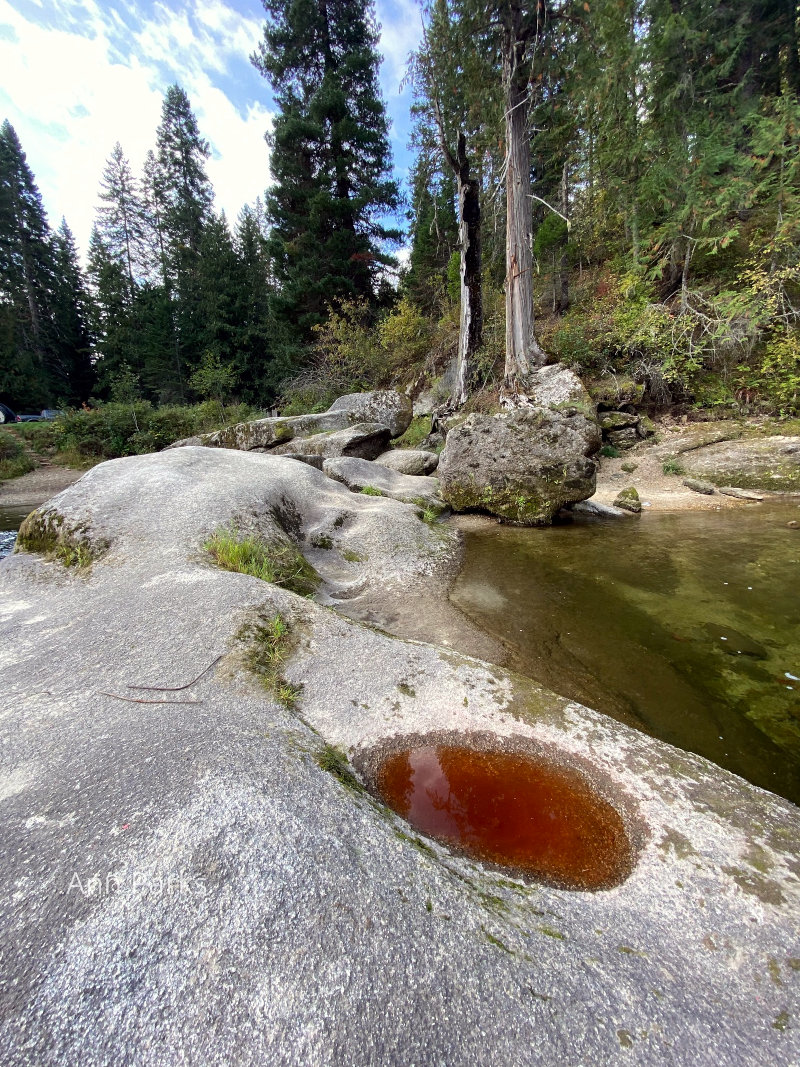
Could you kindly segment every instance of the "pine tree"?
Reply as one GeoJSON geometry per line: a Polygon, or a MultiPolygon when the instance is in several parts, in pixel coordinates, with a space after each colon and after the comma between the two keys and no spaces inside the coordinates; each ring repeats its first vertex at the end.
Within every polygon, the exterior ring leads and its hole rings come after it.
{"type": "Polygon", "coordinates": [[[53,314],[54,266],[50,231],[40,194],[14,128],[6,120],[0,128],[0,303],[2,327],[0,331],[0,391],[19,406],[46,406],[68,390],[68,374],[62,362],[56,341],[53,314]]]}
{"type": "Polygon", "coordinates": [[[64,367],[68,381],[68,389],[63,398],[76,405],[88,399],[94,383],[94,374],[92,362],[93,342],[91,331],[90,299],[85,279],[80,267],[74,238],[66,222],[63,218],[53,240],[55,277],[53,297],[53,308],[56,344],[58,349],[60,365],[64,367]]]}
{"type": "Polygon", "coordinates": [[[98,211],[98,228],[108,252],[125,266],[131,297],[142,271],[142,244],[144,235],[143,206],[139,189],[121,145],[117,142],[103,172],[99,197],[102,203],[98,211]]]}
{"type": "Polygon", "coordinates": [[[271,249],[283,312],[303,339],[308,339],[312,325],[321,322],[330,301],[356,296],[374,301],[382,267],[391,261],[384,250],[385,242],[399,238],[399,232],[384,225],[383,218],[397,209],[400,195],[389,175],[390,161],[387,120],[378,87],[378,34],[373,8],[351,0],[312,0],[299,4],[283,0],[263,0],[267,18],[263,40],[252,62],[271,82],[280,111],[271,134],[273,185],[268,195],[267,210],[271,226],[271,249]]]}

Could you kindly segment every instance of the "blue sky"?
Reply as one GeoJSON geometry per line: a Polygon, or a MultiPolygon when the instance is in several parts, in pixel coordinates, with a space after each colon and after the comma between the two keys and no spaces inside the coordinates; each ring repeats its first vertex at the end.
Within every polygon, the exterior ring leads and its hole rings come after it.
{"type": "MultiPolygon", "coordinates": [[[[99,180],[106,160],[118,139],[137,173],[154,141],[165,88],[175,81],[185,89],[213,153],[207,168],[216,192],[216,209],[224,209],[232,222],[243,205],[262,195],[269,181],[268,149],[264,141],[274,107],[268,83],[248,61],[261,37],[265,15],[259,0],[0,0],[0,120],[8,118],[18,133],[54,228],[65,215],[82,251],[86,249],[96,206],[99,180]]],[[[408,151],[410,91],[399,92],[407,55],[419,41],[421,22],[415,0],[378,0],[377,12],[381,27],[381,83],[392,125],[392,146],[397,176],[404,180],[410,160],[408,151]]]]}

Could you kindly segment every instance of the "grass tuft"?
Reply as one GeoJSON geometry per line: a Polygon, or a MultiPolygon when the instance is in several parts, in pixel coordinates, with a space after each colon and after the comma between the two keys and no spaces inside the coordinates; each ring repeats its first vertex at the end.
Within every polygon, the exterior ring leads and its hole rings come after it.
{"type": "Polygon", "coordinates": [[[311,596],[315,592],[320,580],[319,576],[299,551],[291,545],[278,543],[269,544],[251,535],[245,535],[231,527],[216,531],[204,544],[204,548],[223,569],[248,574],[287,589],[301,596],[311,596]]]}
{"type": "Polygon", "coordinates": [[[282,675],[282,669],[292,649],[292,641],[290,625],[282,615],[278,614],[271,618],[265,618],[261,621],[247,625],[240,630],[237,636],[247,644],[245,659],[248,669],[257,676],[263,687],[275,697],[287,710],[296,710],[302,687],[288,682],[282,675]]]}
{"type": "Polygon", "coordinates": [[[360,491],[362,495],[374,496],[379,497],[384,496],[384,493],[379,489],[373,486],[367,485],[360,491]]]}

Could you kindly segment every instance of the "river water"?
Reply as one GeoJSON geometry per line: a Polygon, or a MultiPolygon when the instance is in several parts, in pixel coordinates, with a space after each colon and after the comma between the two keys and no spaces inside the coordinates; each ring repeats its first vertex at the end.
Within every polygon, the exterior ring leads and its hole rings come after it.
{"type": "Polygon", "coordinates": [[[509,666],[554,690],[675,745],[700,754],[763,787],[800,803],[800,529],[786,525],[800,518],[798,503],[768,504],[728,511],[647,514],[638,519],[587,521],[545,529],[515,528],[493,524],[465,531],[465,563],[451,595],[456,606],[509,649],[509,666]]]}
{"type": "Polygon", "coordinates": [[[20,507],[0,507],[0,559],[11,553],[16,539],[16,533],[21,523],[33,508],[27,505],[20,507]]]}

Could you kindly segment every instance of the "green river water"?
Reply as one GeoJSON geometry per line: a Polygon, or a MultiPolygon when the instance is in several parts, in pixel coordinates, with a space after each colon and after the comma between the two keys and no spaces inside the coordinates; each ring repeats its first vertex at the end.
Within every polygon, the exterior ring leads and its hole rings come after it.
{"type": "Polygon", "coordinates": [[[768,504],[728,511],[643,514],[639,519],[586,521],[545,529],[517,528],[492,524],[465,533],[465,561],[452,595],[453,602],[481,627],[504,643],[509,653],[509,666],[554,690],[672,744],[697,753],[774,792],[800,804],[800,530],[786,525],[800,518],[798,503],[768,504]]]}

